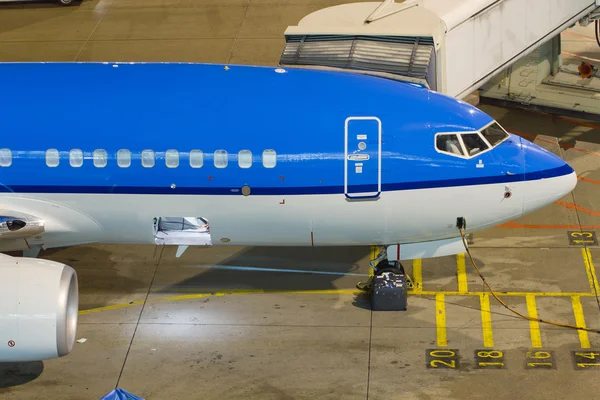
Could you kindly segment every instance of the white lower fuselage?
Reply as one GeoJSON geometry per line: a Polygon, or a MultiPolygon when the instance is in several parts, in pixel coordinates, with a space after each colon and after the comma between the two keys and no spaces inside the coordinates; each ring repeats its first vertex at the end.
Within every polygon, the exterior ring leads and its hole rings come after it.
{"type": "Polygon", "coordinates": [[[39,244],[46,248],[58,247],[89,243],[155,244],[154,217],[202,217],[209,220],[212,245],[265,246],[303,246],[382,245],[440,240],[459,236],[456,226],[456,217],[464,217],[467,222],[467,232],[480,231],[520,217],[524,210],[528,213],[559,199],[571,190],[571,183],[576,180],[574,174],[547,179],[506,184],[495,184],[384,192],[377,200],[349,201],[342,195],[243,196],[82,194],[1,194],[0,208],[39,217],[44,221],[45,232],[33,238],[6,243],[11,249],[39,244]],[[564,192],[555,191],[560,186],[565,187],[564,192]],[[507,190],[511,192],[509,199],[504,196],[507,190]]]}

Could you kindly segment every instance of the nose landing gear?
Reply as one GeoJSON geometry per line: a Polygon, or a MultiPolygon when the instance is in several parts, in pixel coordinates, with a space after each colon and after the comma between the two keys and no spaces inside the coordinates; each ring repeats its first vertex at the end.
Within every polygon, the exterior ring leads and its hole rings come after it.
{"type": "Polygon", "coordinates": [[[389,262],[387,256],[387,246],[379,246],[379,253],[376,258],[370,261],[370,266],[372,270],[372,274],[366,282],[358,282],[357,288],[369,294],[371,299],[372,309],[379,311],[387,310],[391,311],[406,310],[407,306],[407,290],[413,288],[412,281],[405,271],[401,263],[397,261],[389,262]]]}

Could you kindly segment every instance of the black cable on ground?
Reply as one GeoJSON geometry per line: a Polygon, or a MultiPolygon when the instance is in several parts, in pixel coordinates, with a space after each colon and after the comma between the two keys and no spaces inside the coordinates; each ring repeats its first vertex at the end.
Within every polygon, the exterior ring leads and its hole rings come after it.
{"type": "Polygon", "coordinates": [[[510,307],[499,298],[492,289],[485,279],[474,261],[466,242],[462,227],[458,227],[461,236],[464,247],[470,259],[471,263],[477,272],[479,276],[494,298],[503,306],[508,310],[522,318],[531,321],[535,321],[560,327],[570,328],[571,329],[588,331],[589,332],[600,333],[600,330],[596,329],[581,327],[574,325],[566,324],[550,321],[544,320],[540,318],[534,318],[523,314],[517,311],[510,307]]]}

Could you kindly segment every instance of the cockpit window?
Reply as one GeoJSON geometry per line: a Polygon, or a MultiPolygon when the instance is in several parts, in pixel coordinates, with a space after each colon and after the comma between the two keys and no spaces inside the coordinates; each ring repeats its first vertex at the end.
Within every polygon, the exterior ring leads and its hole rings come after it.
{"type": "Polygon", "coordinates": [[[467,151],[469,156],[475,155],[483,151],[488,149],[488,146],[478,133],[468,133],[464,134],[461,134],[462,139],[467,151]]]}
{"type": "Polygon", "coordinates": [[[494,122],[493,124],[485,128],[481,132],[484,137],[491,145],[493,147],[505,139],[509,137],[509,136],[498,124],[494,122]]]}
{"type": "Polygon", "coordinates": [[[445,152],[458,155],[464,156],[464,152],[458,138],[457,134],[443,134],[437,136],[436,146],[439,151],[445,152]]]}

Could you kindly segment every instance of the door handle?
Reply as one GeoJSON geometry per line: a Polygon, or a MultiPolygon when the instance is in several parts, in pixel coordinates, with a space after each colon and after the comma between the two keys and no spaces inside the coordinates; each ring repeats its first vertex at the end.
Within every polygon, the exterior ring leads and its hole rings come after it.
{"type": "Polygon", "coordinates": [[[515,175],[513,172],[507,171],[506,170],[506,175],[515,175]]]}

